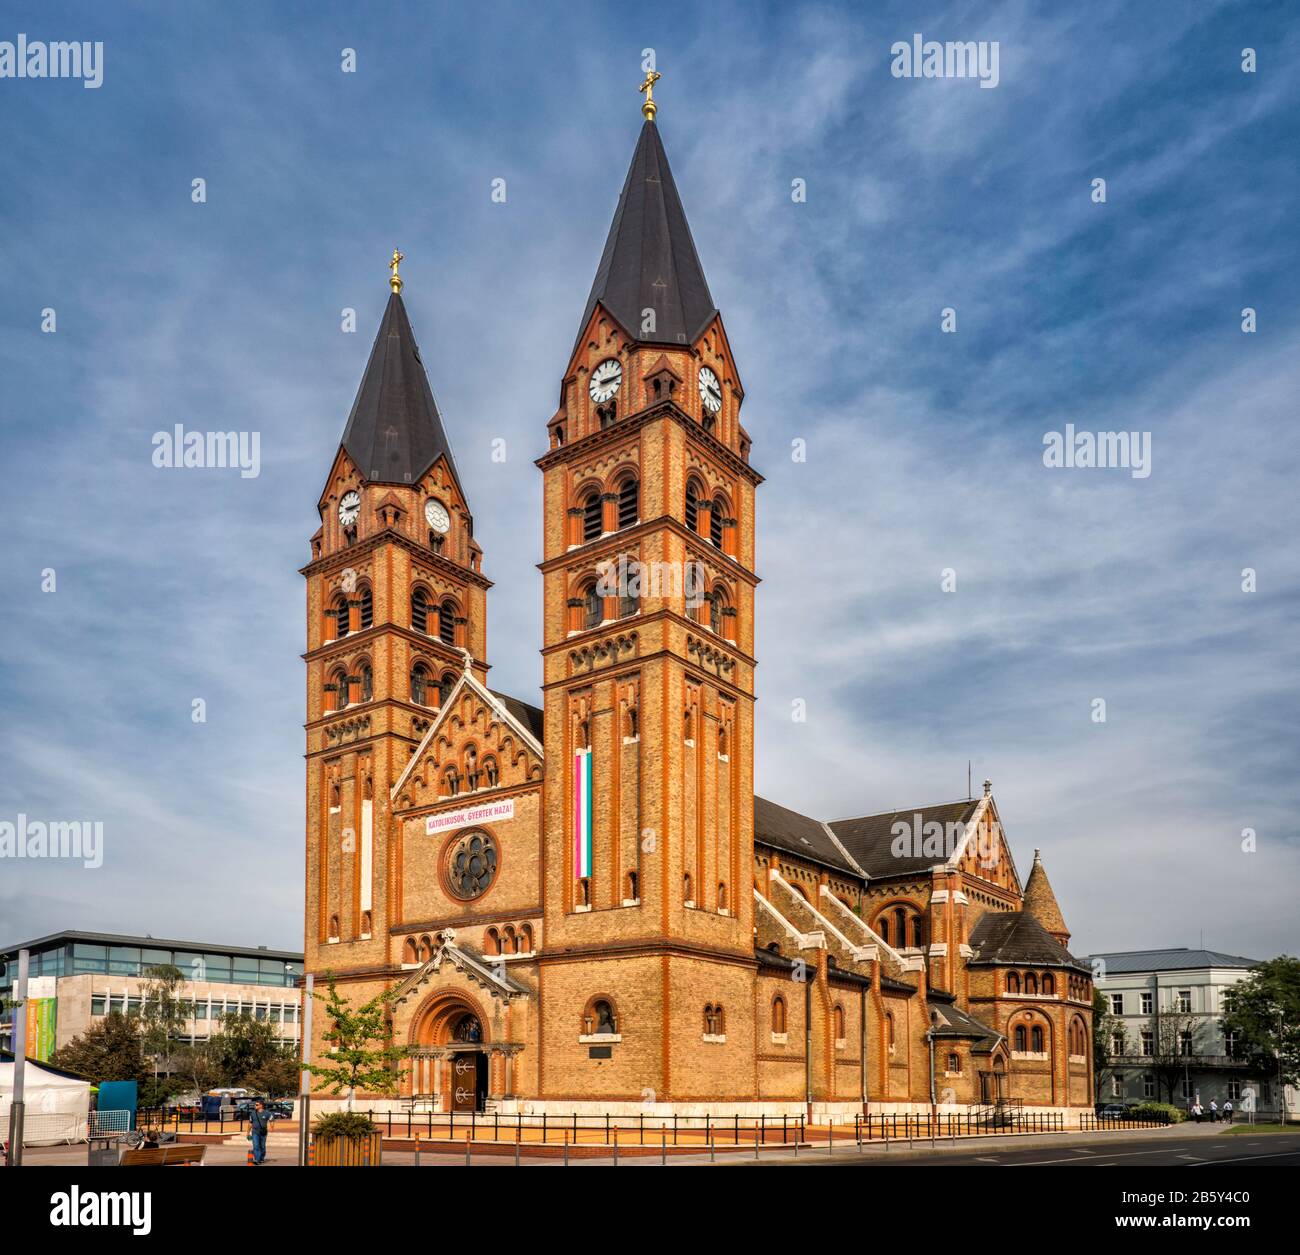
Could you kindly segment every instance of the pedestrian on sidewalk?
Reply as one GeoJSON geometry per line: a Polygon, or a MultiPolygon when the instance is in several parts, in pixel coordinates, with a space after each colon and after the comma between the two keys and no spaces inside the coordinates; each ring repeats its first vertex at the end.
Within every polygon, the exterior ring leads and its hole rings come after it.
{"type": "Polygon", "coordinates": [[[1219,1112],[1217,1102],[1212,1099],[1209,1105],[1209,1109],[1211,1122],[1218,1122],[1219,1116],[1219,1112]]]}
{"type": "Polygon", "coordinates": [[[1231,1125],[1233,1116],[1233,1105],[1230,1099],[1225,1100],[1223,1108],[1223,1117],[1226,1123],[1231,1125]]]}
{"type": "Polygon", "coordinates": [[[250,1137],[253,1145],[254,1165],[261,1165],[266,1159],[266,1140],[270,1122],[270,1116],[266,1109],[264,1101],[259,1099],[255,1102],[253,1110],[250,1115],[250,1137]]]}
{"type": "Polygon", "coordinates": [[[1202,1119],[1203,1109],[1198,1101],[1192,1104],[1191,1113],[1196,1123],[1200,1123],[1202,1119]]]}

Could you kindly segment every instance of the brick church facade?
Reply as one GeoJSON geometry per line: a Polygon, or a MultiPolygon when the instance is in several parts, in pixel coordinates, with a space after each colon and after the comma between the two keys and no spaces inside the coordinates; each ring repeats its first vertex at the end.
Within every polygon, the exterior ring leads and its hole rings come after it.
{"type": "MultiPolygon", "coordinates": [[[[1028,1108],[1087,1106],[1093,1098],[1090,972],[1065,949],[1070,938],[1039,858],[1022,886],[988,785],[980,798],[826,823],[754,796],[756,493],[739,373],[688,227],[650,103],[537,462],[542,477],[543,705],[539,708],[488,686],[485,555],[403,302],[396,254],[388,304],[323,494],[307,567],[306,971],[332,975],[354,1005],[389,989],[392,1040],[410,1051],[400,1070],[400,1094],[435,1110],[849,1112],[1020,1101],[1028,1108]]],[[[312,1052],[319,1059],[323,1016],[317,1011],[312,1052]]]]}

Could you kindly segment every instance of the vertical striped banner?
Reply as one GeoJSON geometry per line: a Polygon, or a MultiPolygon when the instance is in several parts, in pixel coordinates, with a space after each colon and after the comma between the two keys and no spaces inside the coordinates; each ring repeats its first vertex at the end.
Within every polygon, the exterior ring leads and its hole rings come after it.
{"type": "Polygon", "coordinates": [[[588,747],[576,752],[574,762],[574,821],[575,843],[575,877],[580,880],[591,876],[592,852],[592,750],[588,747]]]}

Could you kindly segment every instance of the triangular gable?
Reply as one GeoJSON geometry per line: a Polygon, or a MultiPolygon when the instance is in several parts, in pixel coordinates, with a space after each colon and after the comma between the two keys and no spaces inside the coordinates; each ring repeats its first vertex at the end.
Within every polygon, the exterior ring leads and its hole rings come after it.
{"type": "Polygon", "coordinates": [[[993,857],[995,866],[1005,864],[1010,870],[1012,882],[1017,892],[1022,893],[1021,881],[992,795],[987,793],[982,799],[966,824],[965,830],[946,865],[946,870],[963,872],[981,879],[992,880],[985,865],[993,857]],[[990,826],[992,842],[981,847],[980,831],[987,821],[990,826]]]}
{"type": "Polygon", "coordinates": [[[436,716],[413,754],[390,790],[390,801],[395,801],[411,775],[430,748],[444,723],[450,716],[455,706],[466,689],[478,697],[484,706],[511,729],[540,762],[543,758],[543,747],[529,729],[509,711],[506,705],[477,680],[469,669],[470,655],[462,649],[466,662],[466,669],[443,702],[436,716]]]}

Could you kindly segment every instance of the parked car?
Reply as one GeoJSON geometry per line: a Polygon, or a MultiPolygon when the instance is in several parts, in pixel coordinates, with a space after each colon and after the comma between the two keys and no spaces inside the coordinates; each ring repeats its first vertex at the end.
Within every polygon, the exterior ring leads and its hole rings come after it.
{"type": "Polygon", "coordinates": [[[1112,1102],[1104,1104],[1097,1104],[1095,1111],[1097,1117],[1105,1119],[1120,1119],[1127,1118],[1130,1114],[1129,1109],[1125,1104],[1112,1102]]]}

